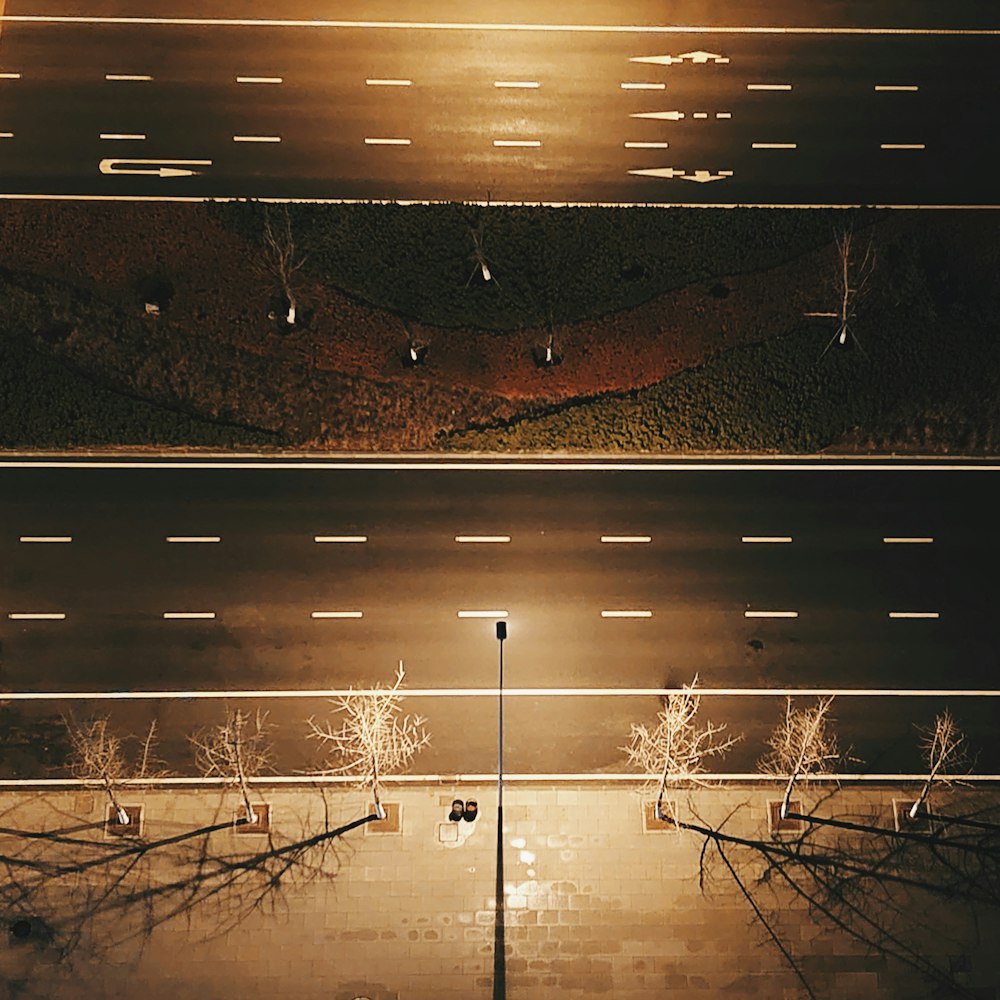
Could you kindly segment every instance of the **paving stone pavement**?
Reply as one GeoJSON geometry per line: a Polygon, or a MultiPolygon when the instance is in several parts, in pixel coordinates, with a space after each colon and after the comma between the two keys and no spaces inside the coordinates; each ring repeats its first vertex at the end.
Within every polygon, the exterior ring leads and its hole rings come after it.
{"type": "MultiPolygon", "coordinates": [[[[486,1000],[493,996],[497,827],[495,787],[399,786],[388,787],[383,798],[397,806],[398,833],[366,823],[332,839],[321,834],[367,814],[366,794],[355,790],[261,788],[260,795],[271,807],[272,836],[234,832],[235,793],[200,789],[131,791],[121,801],[144,807],[140,838],[107,837],[103,823],[108,800],[94,792],[0,792],[0,859],[6,865],[0,979],[10,1000],[99,998],[160,1000],[241,996],[336,1000],[486,1000]],[[452,798],[477,798],[481,814],[473,824],[446,820],[452,798]]],[[[503,833],[507,997],[517,1000],[605,996],[621,1000],[807,997],[803,984],[753,911],[725,864],[697,833],[647,829],[644,808],[650,797],[633,788],[587,785],[571,787],[521,785],[506,788],[503,833]]],[[[918,971],[837,927],[815,901],[809,907],[756,852],[733,843],[724,849],[817,997],[838,1000],[949,997],[918,971]]],[[[892,933],[980,997],[993,997],[998,983],[998,908],[985,908],[977,926],[966,903],[937,902],[932,913],[922,893],[907,913],[905,896],[874,900],[892,933]]],[[[773,786],[685,791],[674,799],[679,817],[722,823],[731,835],[778,843],[768,831],[767,801],[776,795],[773,786]]],[[[816,789],[801,792],[806,810],[892,826],[892,790],[816,789]]],[[[839,914],[872,902],[870,886],[862,899],[842,894],[839,914]]],[[[842,848],[843,831],[822,834],[842,848]]]]}

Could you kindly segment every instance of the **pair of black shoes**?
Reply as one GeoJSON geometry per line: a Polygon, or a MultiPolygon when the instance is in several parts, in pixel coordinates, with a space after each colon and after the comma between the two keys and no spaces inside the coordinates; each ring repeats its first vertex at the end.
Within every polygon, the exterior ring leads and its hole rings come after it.
{"type": "Polygon", "coordinates": [[[449,815],[449,820],[455,822],[462,820],[469,822],[473,822],[478,816],[478,804],[474,799],[467,802],[455,799],[452,803],[451,813],[449,815]]]}

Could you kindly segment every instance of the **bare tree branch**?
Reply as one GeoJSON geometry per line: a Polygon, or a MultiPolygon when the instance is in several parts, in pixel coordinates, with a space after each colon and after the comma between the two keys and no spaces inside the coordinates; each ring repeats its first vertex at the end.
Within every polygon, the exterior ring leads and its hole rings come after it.
{"type": "Polygon", "coordinates": [[[293,278],[306,262],[307,258],[298,256],[292,232],[291,221],[287,205],[283,205],[280,219],[277,225],[273,224],[270,206],[264,205],[264,233],[265,255],[269,268],[279,280],[288,305],[285,321],[290,326],[296,324],[297,301],[293,286],[293,278]]]}
{"type": "Polygon", "coordinates": [[[923,735],[921,746],[928,773],[927,778],[909,812],[910,818],[915,819],[928,796],[935,779],[946,785],[952,783],[956,771],[967,772],[969,765],[966,737],[957,726],[950,710],[946,709],[936,716],[932,725],[928,727],[916,727],[923,735]]]}

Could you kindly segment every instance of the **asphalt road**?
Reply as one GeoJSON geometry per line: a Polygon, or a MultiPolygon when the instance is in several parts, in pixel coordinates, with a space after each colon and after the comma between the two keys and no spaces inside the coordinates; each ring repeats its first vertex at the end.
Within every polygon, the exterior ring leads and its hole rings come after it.
{"type": "Polygon", "coordinates": [[[992,124],[1000,91],[1000,18],[979,5],[910,3],[706,4],[605,3],[480,5],[346,2],[336,5],[300,2],[213,5],[210,20],[197,5],[7,1],[0,52],[0,193],[118,197],[237,197],[539,201],[560,203],[994,205],[1000,136],[992,124]]]}
{"type": "MultiPolygon", "coordinates": [[[[1,468],[0,482],[0,681],[8,691],[310,691],[388,683],[400,659],[412,690],[497,687],[496,612],[507,612],[505,687],[525,689],[587,689],[594,694],[508,698],[508,769],[527,772],[619,771],[630,722],[651,722],[659,705],[654,695],[610,696],[603,689],[676,687],[698,675],[704,688],[759,689],[755,697],[706,697],[702,713],[748,737],[717,769],[749,771],[784,703],[773,689],[996,690],[997,526],[1000,478],[995,468],[689,468],[375,468],[361,464],[342,468],[1,468]],[[509,542],[457,541],[456,536],[509,537],[509,542]],[[366,538],[362,541],[315,541],[316,536],[366,538]],[[650,541],[601,541],[602,537],[646,538],[650,541]],[[58,620],[10,617],[62,614],[58,620]]],[[[927,723],[947,702],[967,728],[982,773],[1000,771],[996,699],[844,695],[836,703],[845,743],[854,744],[870,772],[919,771],[914,723],[927,723]]],[[[495,766],[495,698],[419,696],[406,706],[427,716],[435,741],[417,771],[487,772],[495,766]]],[[[219,701],[165,701],[114,707],[115,716],[135,730],[155,711],[174,755],[183,755],[183,733],[221,713],[219,701]]],[[[281,728],[283,769],[305,765],[301,720],[327,710],[323,699],[287,698],[266,703],[281,728]]],[[[64,703],[15,704],[32,718],[59,713],[64,703]]],[[[81,716],[101,706],[76,704],[81,716]]]]}

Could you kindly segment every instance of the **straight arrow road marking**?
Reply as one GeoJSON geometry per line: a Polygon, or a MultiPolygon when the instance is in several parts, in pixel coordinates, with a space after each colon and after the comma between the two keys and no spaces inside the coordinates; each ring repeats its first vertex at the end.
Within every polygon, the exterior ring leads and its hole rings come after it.
{"type": "Polygon", "coordinates": [[[727,57],[702,50],[690,51],[677,56],[665,55],[661,56],[635,57],[630,58],[630,62],[643,63],[669,66],[689,61],[694,64],[706,64],[710,62],[718,64],[727,64],[731,60],[727,57]]]}
{"type": "Polygon", "coordinates": [[[115,176],[122,175],[136,175],[166,177],[194,176],[204,171],[189,168],[196,167],[212,166],[212,160],[172,160],[107,158],[100,161],[99,169],[102,174],[115,176]]]}
{"type": "Polygon", "coordinates": [[[689,172],[678,168],[666,167],[661,168],[632,169],[627,172],[632,175],[672,179],[677,178],[698,183],[706,183],[734,176],[732,170],[725,170],[715,173],[702,169],[689,172]]]}
{"type": "Polygon", "coordinates": [[[677,111],[664,111],[660,112],[656,112],[634,113],[629,116],[632,118],[676,121],[684,119],[684,113],[677,111]]]}

